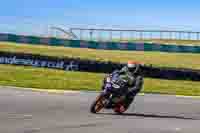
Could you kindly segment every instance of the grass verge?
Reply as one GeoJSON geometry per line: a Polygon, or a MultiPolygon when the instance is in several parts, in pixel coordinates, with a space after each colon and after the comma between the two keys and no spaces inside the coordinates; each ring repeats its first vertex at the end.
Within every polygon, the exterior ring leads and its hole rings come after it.
{"type": "Polygon", "coordinates": [[[79,57],[82,59],[87,59],[105,61],[110,61],[123,63],[128,61],[129,60],[133,60],[140,61],[146,64],[151,64],[155,66],[175,67],[180,68],[185,68],[200,69],[200,62],[198,61],[200,57],[200,54],[179,53],[175,53],[155,52],[151,52],[131,51],[120,51],[100,50],[88,49],[76,48],[56,47],[51,46],[33,45],[28,45],[13,43],[4,42],[0,42],[0,51],[20,52],[36,54],[52,56],[63,57],[79,57]]]}
{"type": "MultiPolygon", "coordinates": [[[[46,69],[42,68],[37,68],[20,66],[4,65],[0,65],[0,85],[7,86],[25,87],[30,88],[48,89],[69,90],[99,90],[102,80],[105,75],[103,74],[90,73],[80,72],[67,72],[59,70],[46,69]]],[[[200,82],[185,81],[167,80],[161,80],[157,79],[145,78],[145,82],[144,87],[142,92],[148,93],[171,94],[182,95],[199,96],[200,94],[200,82]]]]}

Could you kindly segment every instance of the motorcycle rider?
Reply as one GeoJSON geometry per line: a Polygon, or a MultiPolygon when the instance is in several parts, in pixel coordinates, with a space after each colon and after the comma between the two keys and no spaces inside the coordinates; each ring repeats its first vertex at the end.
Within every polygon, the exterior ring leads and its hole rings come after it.
{"type": "Polygon", "coordinates": [[[141,90],[143,86],[143,79],[141,67],[141,63],[133,61],[128,61],[127,65],[123,67],[120,71],[116,71],[121,75],[122,75],[123,78],[126,79],[128,86],[127,84],[128,89],[128,93],[126,94],[126,98],[124,102],[124,105],[121,105],[120,108],[115,108],[116,112],[123,112],[127,110],[133,101],[135,97],[141,90]],[[118,110],[120,111],[117,111],[118,110]]]}
{"type": "Polygon", "coordinates": [[[125,75],[124,77],[127,79],[128,83],[128,94],[126,96],[125,105],[120,108],[120,109],[124,110],[128,109],[130,105],[133,101],[135,97],[141,90],[143,86],[143,81],[144,83],[143,79],[141,67],[141,63],[133,61],[128,61],[127,65],[124,67],[119,71],[120,75],[125,75]]]}

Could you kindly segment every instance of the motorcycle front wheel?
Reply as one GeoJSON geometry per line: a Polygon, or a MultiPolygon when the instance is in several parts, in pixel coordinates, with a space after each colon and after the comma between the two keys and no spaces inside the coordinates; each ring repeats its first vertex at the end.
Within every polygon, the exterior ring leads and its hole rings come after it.
{"type": "Polygon", "coordinates": [[[100,94],[92,104],[90,108],[90,112],[93,113],[98,113],[99,112],[104,108],[105,104],[104,104],[106,99],[104,95],[102,94],[100,94]]]}

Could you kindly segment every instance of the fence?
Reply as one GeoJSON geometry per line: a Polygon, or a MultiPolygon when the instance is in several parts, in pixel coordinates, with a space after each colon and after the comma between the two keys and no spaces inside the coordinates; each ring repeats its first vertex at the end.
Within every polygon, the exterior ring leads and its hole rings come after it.
{"type": "Polygon", "coordinates": [[[125,30],[107,29],[92,29],[76,28],[72,28],[69,30],[77,36],[79,40],[86,40],[105,41],[123,41],[142,40],[151,40],[153,39],[160,40],[200,40],[200,32],[184,31],[178,31],[156,30],[125,30]]]}

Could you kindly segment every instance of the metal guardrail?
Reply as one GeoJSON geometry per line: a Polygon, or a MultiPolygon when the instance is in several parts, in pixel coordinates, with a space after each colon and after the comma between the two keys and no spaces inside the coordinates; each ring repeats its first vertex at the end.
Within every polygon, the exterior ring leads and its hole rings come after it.
{"type": "Polygon", "coordinates": [[[122,41],[141,40],[150,40],[154,39],[165,40],[200,40],[200,32],[186,31],[182,31],[164,30],[130,30],[112,29],[97,29],[89,28],[91,29],[79,28],[70,28],[70,31],[78,37],[78,39],[83,40],[90,40],[105,41],[110,40],[115,41],[122,41]]]}
{"type": "Polygon", "coordinates": [[[11,33],[15,34],[13,33],[20,35],[28,35],[42,37],[53,37],[62,39],[81,40],[103,41],[108,42],[106,41],[123,42],[132,42],[136,41],[158,43],[163,44],[161,43],[178,44],[184,44],[199,45],[200,43],[200,32],[189,31],[185,31],[165,30],[132,30],[114,29],[94,28],[67,28],[69,29],[62,28],[58,26],[47,26],[47,28],[44,33],[39,34],[30,32],[29,34],[25,32],[15,33],[14,31],[11,33]]]}

